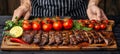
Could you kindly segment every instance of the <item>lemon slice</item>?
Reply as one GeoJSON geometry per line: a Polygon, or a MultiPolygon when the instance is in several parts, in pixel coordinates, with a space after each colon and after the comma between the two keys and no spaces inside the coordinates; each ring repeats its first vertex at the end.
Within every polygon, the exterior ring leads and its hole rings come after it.
{"type": "Polygon", "coordinates": [[[23,32],[23,31],[22,27],[18,26],[14,26],[10,31],[10,35],[11,33],[12,37],[16,37],[16,38],[21,36],[23,32]]]}

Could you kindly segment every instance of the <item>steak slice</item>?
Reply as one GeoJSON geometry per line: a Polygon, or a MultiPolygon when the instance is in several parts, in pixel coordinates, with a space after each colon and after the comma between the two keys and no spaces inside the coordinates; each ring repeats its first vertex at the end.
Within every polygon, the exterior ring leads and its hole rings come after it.
{"type": "Polygon", "coordinates": [[[50,45],[55,44],[55,31],[50,31],[49,34],[49,43],[48,44],[50,45]]]}
{"type": "Polygon", "coordinates": [[[41,36],[43,36],[40,38],[42,38],[39,44],[41,46],[46,45],[49,41],[49,36],[48,32],[43,32],[41,36]]]}
{"type": "Polygon", "coordinates": [[[78,30],[73,30],[74,34],[75,35],[78,42],[81,43],[82,41],[82,36],[80,35],[80,31],[78,30]]]}
{"type": "Polygon", "coordinates": [[[25,31],[23,34],[22,39],[26,42],[30,44],[33,42],[34,35],[35,35],[37,31],[25,31]]]}
{"type": "Polygon", "coordinates": [[[33,42],[33,43],[38,44],[40,43],[41,39],[42,31],[40,31],[42,30],[38,31],[34,37],[33,42]]]}
{"type": "Polygon", "coordinates": [[[103,39],[106,44],[106,45],[110,45],[115,41],[113,39],[109,37],[109,39],[107,36],[107,38],[104,36],[99,32],[97,33],[99,34],[102,39],[103,37],[103,39]]]}
{"type": "Polygon", "coordinates": [[[70,41],[69,40],[69,36],[68,31],[62,31],[62,38],[63,40],[62,45],[68,45],[70,41]]]}
{"type": "Polygon", "coordinates": [[[80,31],[81,39],[82,37],[82,42],[89,42],[89,40],[85,33],[85,31],[80,31]]]}
{"type": "Polygon", "coordinates": [[[62,35],[61,31],[56,31],[55,34],[55,41],[57,45],[58,45],[62,44],[63,40],[62,39],[62,35]]]}
{"type": "Polygon", "coordinates": [[[103,42],[103,40],[96,31],[94,31],[90,32],[90,33],[94,40],[93,41],[94,44],[99,44],[103,42]]]}
{"type": "Polygon", "coordinates": [[[89,42],[88,40],[89,44],[92,44],[94,40],[93,36],[89,33],[91,32],[83,32],[85,33],[87,38],[88,38],[89,42]]]}
{"type": "Polygon", "coordinates": [[[77,39],[73,32],[74,31],[69,31],[68,34],[69,32],[70,44],[73,45],[77,45],[78,43],[77,39]]]}

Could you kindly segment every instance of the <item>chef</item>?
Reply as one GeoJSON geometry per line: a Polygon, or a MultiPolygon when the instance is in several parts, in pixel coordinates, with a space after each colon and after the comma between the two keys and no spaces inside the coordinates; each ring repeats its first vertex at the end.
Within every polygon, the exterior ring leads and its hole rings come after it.
{"type": "Polygon", "coordinates": [[[24,18],[25,19],[29,19],[30,16],[44,17],[47,16],[88,16],[90,20],[94,19],[96,20],[100,20],[107,19],[107,18],[104,13],[102,9],[98,7],[98,5],[100,1],[101,0],[20,0],[20,5],[14,12],[12,19],[12,21],[17,21],[22,15],[24,18]],[[18,19],[15,18],[17,15],[18,19]]]}

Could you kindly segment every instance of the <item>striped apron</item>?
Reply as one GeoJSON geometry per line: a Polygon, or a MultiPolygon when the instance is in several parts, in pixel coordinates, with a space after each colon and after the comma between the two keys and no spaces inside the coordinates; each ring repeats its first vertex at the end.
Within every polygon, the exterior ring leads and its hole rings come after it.
{"type": "Polygon", "coordinates": [[[86,2],[88,1],[82,0],[31,0],[32,9],[32,13],[31,16],[43,17],[48,16],[86,16],[86,12],[87,4],[86,2]]]}

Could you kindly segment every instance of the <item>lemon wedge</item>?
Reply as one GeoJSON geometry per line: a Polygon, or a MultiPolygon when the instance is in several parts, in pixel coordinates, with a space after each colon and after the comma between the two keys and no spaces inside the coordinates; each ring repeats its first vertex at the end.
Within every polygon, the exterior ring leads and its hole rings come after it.
{"type": "Polygon", "coordinates": [[[15,27],[11,28],[10,33],[12,36],[13,37],[17,38],[21,36],[23,34],[23,30],[22,27],[18,26],[13,26],[15,27]]]}

